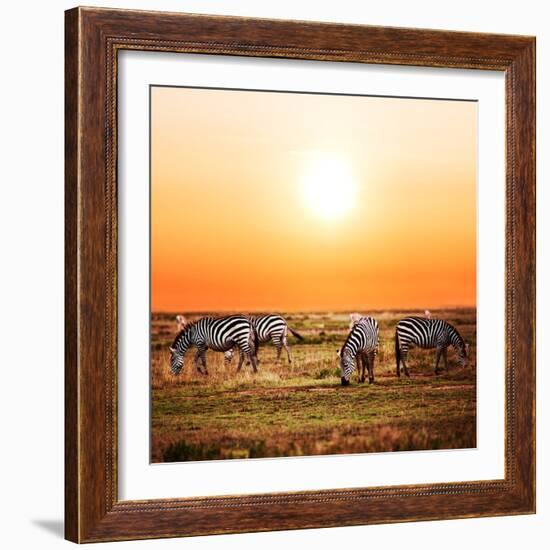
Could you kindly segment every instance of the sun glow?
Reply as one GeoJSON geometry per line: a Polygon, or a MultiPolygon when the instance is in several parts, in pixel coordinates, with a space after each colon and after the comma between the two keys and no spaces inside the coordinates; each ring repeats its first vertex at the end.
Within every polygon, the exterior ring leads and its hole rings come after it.
{"type": "Polygon", "coordinates": [[[328,220],[334,220],[342,217],[352,209],[357,189],[355,179],[348,163],[342,158],[324,155],[311,158],[306,165],[302,179],[302,189],[304,202],[309,210],[318,217],[328,220]]]}

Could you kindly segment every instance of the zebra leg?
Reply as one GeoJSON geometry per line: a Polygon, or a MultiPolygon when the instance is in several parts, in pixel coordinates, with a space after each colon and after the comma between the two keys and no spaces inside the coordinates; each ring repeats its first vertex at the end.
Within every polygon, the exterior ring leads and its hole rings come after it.
{"type": "MultiPolygon", "coordinates": [[[[254,344],[253,343],[249,344],[252,346],[253,353],[257,358],[257,349],[254,348],[254,344]]],[[[249,358],[247,354],[246,366],[251,364],[251,362],[249,358]]]]}
{"type": "Polygon", "coordinates": [[[292,362],[292,357],[290,349],[287,342],[287,338],[286,334],[284,334],[282,339],[282,343],[286,351],[288,359],[289,364],[293,363],[292,362]]]}
{"type": "Polygon", "coordinates": [[[361,354],[358,359],[359,362],[358,367],[358,371],[361,370],[360,382],[363,383],[365,382],[365,374],[366,368],[368,371],[368,359],[366,355],[365,354],[361,354]]]}
{"type": "Polygon", "coordinates": [[[274,347],[275,345],[276,351],[276,363],[279,363],[282,350],[282,344],[281,340],[277,337],[273,337],[272,340],[274,347]]]}
{"type": "Polygon", "coordinates": [[[368,364],[369,368],[369,384],[375,383],[374,382],[374,367],[375,357],[374,353],[370,353],[369,356],[369,360],[368,364]]]}
{"type": "Polygon", "coordinates": [[[398,378],[400,378],[401,374],[401,366],[402,358],[400,353],[396,361],[396,373],[398,378]]]}
{"type": "MultiPolygon", "coordinates": [[[[254,356],[256,361],[256,365],[260,364],[260,360],[258,356],[259,350],[259,343],[260,345],[259,339],[250,343],[252,352],[254,356]]],[[[250,361],[247,361],[247,364],[251,364],[250,361]]]]}
{"type": "Polygon", "coordinates": [[[241,349],[240,351],[239,349],[239,361],[237,367],[237,372],[240,372],[241,369],[244,361],[244,354],[241,349]]]}
{"type": "Polygon", "coordinates": [[[257,359],[254,350],[252,350],[253,351],[250,351],[248,357],[249,355],[250,364],[251,362],[253,368],[253,372],[256,373],[258,372],[257,365],[257,359]]]}
{"type": "Polygon", "coordinates": [[[230,364],[232,362],[233,356],[233,352],[234,352],[233,348],[224,353],[224,363],[226,366],[230,364]]]}
{"type": "Polygon", "coordinates": [[[201,373],[199,374],[203,374],[203,373],[199,365],[199,361],[202,361],[201,357],[202,353],[202,350],[198,348],[195,354],[194,361],[197,372],[201,373]]]}
{"type": "Polygon", "coordinates": [[[448,373],[449,369],[448,368],[447,351],[447,348],[445,347],[442,352],[445,368],[446,373],[448,373]]]}
{"type": "MultiPolygon", "coordinates": [[[[362,375],[363,361],[362,355],[360,353],[356,355],[355,359],[357,367],[357,379],[358,383],[361,383],[362,379],[362,375]]],[[[350,379],[351,381],[351,377],[350,375],[350,379]]]]}
{"type": "MultiPolygon", "coordinates": [[[[255,340],[254,340],[250,343],[251,347],[252,354],[254,355],[256,364],[257,366],[260,362],[260,360],[258,355],[259,353],[260,342],[259,337],[255,340]]],[[[249,361],[248,364],[252,364],[249,361]]]]}
{"type": "Polygon", "coordinates": [[[403,351],[402,349],[401,357],[401,361],[403,365],[405,375],[409,378],[410,378],[410,376],[407,364],[406,362],[407,358],[407,351],[403,351]]]}
{"type": "Polygon", "coordinates": [[[442,352],[442,347],[439,347],[438,345],[436,352],[435,368],[434,370],[435,374],[438,374],[439,373],[439,369],[438,367],[440,359],[442,352]]]}
{"type": "Polygon", "coordinates": [[[208,373],[206,361],[206,350],[203,350],[200,357],[204,370],[204,375],[208,375],[208,373]]]}
{"type": "MultiPolygon", "coordinates": [[[[248,358],[248,354],[246,357],[246,364],[249,365],[250,365],[250,359],[248,358]]],[[[241,353],[240,351],[239,353],[241,353]]]]}

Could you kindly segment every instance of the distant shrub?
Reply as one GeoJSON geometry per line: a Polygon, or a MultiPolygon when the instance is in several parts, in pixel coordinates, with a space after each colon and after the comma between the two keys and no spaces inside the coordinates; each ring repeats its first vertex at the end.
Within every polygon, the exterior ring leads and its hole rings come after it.
{"type": "Polygon", "coordinates": [[[249,447],[249,458],[260,458],[264,457],[269,456],[266,447],[265,441],[261,440],[263,441],[259,441],[251,443],[249,447]]]}
{"type": "Polygon", "coordinates": [[[273,456],[273,454],[268,452],[265,441],[260,440],[238,445],[233,448],[224,448],[223,445],[217,446],[209,446],[201,444],[189,444],[184,441],[180,441],[171,444],[164,450],[163,457],[163,462],[176,462],[206,460],[227,459],[261,458],[268,456],[273,456]]]}
{"type": "Polygon", "coordinates": [[[165,462],[175,462],[197,460],[210,460],[222,458],[219,448],[207,446],[201,444],[197,445],[187,444],[184,440],[171,444],[164,450],[163,457],[165,462]]]}
{"type": "Polygon", "coordinates": [[[341,334],[335,333],[329,333],[323,330],[315,334],[308,335],[301,344],[304,345],[334,344],[341,345],[345,338],[341,334]]]}

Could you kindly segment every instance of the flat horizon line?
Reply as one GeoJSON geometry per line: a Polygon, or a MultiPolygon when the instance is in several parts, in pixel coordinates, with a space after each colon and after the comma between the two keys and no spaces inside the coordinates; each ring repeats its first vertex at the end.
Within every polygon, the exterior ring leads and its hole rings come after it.
{"type": "Polygon", "coordinates": [[[212,310],[208,309],[196,310],[150,310],[150,314],[179,314],[183,313],[192,314],[219,313],[237,313],[241,312],[248,313],[269,313],[278,312],[290,314],[308,313],[312,314],[329,313],[343,314],[363,311],[372,312],[423,312],[427,310],[431,312],[435,311],[464,310],[477,310],[477,305],[460,305],[458,306],[421,307],[417,308],[412,307],[396,308],[360,308],[338,309],[306,309],[296,310],[274,309],[224,309],[212,310]]]}

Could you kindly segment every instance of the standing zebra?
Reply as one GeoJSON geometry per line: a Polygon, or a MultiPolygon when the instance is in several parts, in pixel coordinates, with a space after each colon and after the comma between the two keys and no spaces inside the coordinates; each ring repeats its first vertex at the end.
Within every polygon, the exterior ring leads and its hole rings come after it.
{"type": "Polygon", "coordinates": [[[195,357],[195,365],[199,373],[208,374],[206,364],[206,353],[207,349],[224,352],[235,347],[239,348],[240,356],[237,370],[241,369],[245,355],[249,358],[255,373],[257,372],[256,351],[256,336],[250,321],[247,317],[240,315],[233,315],[219,318],[209,317],[203,317],[184,326],[183,330],[179,332],[170,348],[171,354],[171,370],[174,375],[179,374],[184,364],[184,355],[190,347],[195,346],[197,350],[195,357]],[[204,372],[200,369],[199,360],[202,364],[204,372]]]}
{"type": "Polygon", "coordinates": [[[441,355],[443,355],[446,370],[448,372],[447,349],[451,344],[457,353],[461,366],[465,366],[467,361],[467,345],[455,327],[445,321],[438,319],[415,317],[407,317],[399,321],[396,327],[395,340],[395,345],[397,376],[401,374],[400,364],[402,361],[406,377],[410,376],[406,362],[409,349],[413,347],[427,348],[432,349],[436,347],[435,374],[439,372],[438,367],[441,355]]]}
{"type": "Polygon", "coordinates": [[[344,344],[338,354],[340,358],[341,380],[342,385],[349,385],[351,376],[356,367],[355,360],[358,364],[358,374],[361,382],[365,382],[365,366],[368,370],[369,380],[369,384],[374,383],[374,361],[378,352],[379,340],[379,329],[377,321],[371,317],[361,317],[352,327],[344,344]]]}
{"type": "MultiPolygon", "coordinates": [[[[258,315],[250,316],[250,320],[255,331],[258,340],[258,344],[272,341],[277,351],[277,355],[276,360],[279,361],[283,346],[287,353],[289,363],[292,363],[292,356],[287,341],[288,330],[299,340],[303,340],[303,337],[297,332],[288,326],[287,322],[282,316],[274,314],[266,314],[264,315],[258,315]]],[[[233,355],[233,350],[230,350],[225,353],[225,359],[226,363],[230,363],[233,355]]],[[[256,354],[259,351],[256,348],[256,354]]]]}

